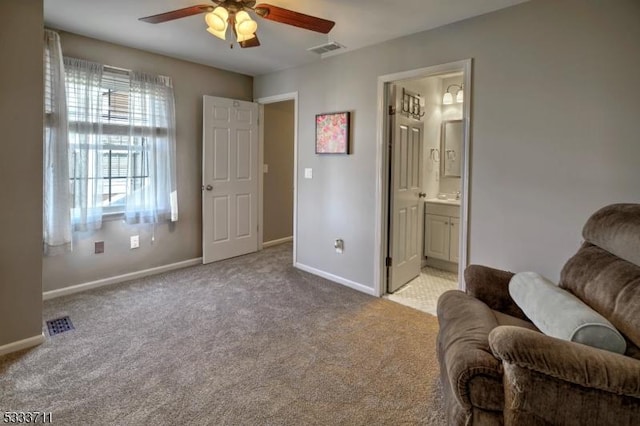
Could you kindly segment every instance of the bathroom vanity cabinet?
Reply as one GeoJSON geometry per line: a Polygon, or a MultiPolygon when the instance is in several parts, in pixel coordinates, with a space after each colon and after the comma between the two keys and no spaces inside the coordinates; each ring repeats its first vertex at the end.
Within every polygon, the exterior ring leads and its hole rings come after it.
{"type": "Polygon", "coordinates": [[[431,203],[427,201],[425,204],[425,214],[424,255],[428,258],[438,259],[450,262],[457,263],[459,259],[459,243],[460,221],[459,215],[460,206],[452,205],[431,203]]]}

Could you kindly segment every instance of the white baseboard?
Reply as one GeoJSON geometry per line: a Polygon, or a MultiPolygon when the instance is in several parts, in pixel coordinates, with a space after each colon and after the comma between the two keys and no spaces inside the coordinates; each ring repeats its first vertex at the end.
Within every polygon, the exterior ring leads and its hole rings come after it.
{"type": "Polygon", "coordinates": [[[299,269],[343,285],[364,293],[374,296],[376,296],[375,289],[339,276],[299,263],[296,263],[294,266],[299,269]]]}
{"type": "Polygon", "coordinates": [[[289,242],[293,241],[293,236],[289,236],[284,238],[273,240],[266,242],[265,241],[262,245],[263,248],[267,248],[270,247],[289,242]]]}
{"type": "Polygon", "coordinates": [[[42,344],[45,340],[44,334],[42,333],[39,335],[33,336],[25,339],[0,346],[0,356],[42,344]]]}
{"type": "Polygon", "coordinates": [[[431,258],[428,258],[425,263],[427,266],[455,273],[458,273],[458,265],[459,264],[443,260],[431,258]]]}
{"type": "Polygon", "coordinates": [[[170,264],[129,273],[89,282],[44,292],[43,295],[43,300],[47,300],[84,291],[91,289],[145,277],[183,268],[202,264],[202,257],[170,264]]]}

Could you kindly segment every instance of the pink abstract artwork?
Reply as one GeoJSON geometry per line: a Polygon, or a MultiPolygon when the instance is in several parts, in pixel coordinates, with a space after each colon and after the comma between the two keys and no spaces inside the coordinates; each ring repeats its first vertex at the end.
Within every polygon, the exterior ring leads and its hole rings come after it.
{"type": "Polygon", "coordinates": [[[321,154],[329,153],[348,154],[349,144],[349,124],[350,112],[340,112],[338,113],[332,113],[316,115],[316,153],[321,154]]]}

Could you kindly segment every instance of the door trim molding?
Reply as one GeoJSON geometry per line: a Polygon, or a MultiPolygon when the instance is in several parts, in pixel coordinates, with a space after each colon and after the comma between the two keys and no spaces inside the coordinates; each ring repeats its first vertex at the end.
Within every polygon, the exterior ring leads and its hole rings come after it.
{"type": "Polygon", "coordinates": [[[298,205],[297,203],[298,191],[298,109],[298,91],[259,98],[253,101],[259,104],[259,120],[258,175],[258,224],[259,228],[258,235],[258,251],[266,247],[263,241],[263,236],[264,180],[264,175],[262,169],[264,161],[264,105],[283,101],[294,100],[294,138],[293,203],[293,260],[292,262],[295,267],[297,256],[297,227],[298,205]]]}
{"type": "Polygon", "coordinates": [[[387,219],[388,201],[387,197],[389,160],[385,146],[385,136],[388,132],[386,116],[387,110],[386,86],[390,83],[400,80],[433,76],[449,72],[462,70],[465,89],[465,101],[463,107],[464,141],[463,163],[461,177],[461,205],[460,218],[461,222],[460,243],[460,257],[458,266],[459,288],[464,290],[465,286],[463,273],[468,261],[468,229],[470,161],[471,93],[472,58],[459,61],[401,72],[379,76],[377,80],[376,166],[375,208],[376,212],[375,234],[374,271],[374,295],[381,296],[385,294],[387,285],[385,269],[386,245],[388,234],[387,219]]]}

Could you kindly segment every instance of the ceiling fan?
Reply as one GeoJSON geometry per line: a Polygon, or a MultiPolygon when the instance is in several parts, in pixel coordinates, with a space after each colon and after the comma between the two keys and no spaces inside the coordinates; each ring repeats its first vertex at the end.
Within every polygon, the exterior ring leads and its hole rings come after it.
{"type": "Polygon", "coordinates": [[[260,45],[256,32],[258,23],[252,19],[247,10],[253,11],[256,15],[262,18],[325,34],[329,33],[335,24],[335,22],[282,8],[268,4],[261,4],[255,5],[256,0],[211,0],[214,5],[197,5],[141,18],[139,20],[147,23],[156,24],[199,14],[206,13],[205,20],[208,26],[207,31],[219,38],[226,41],[226,34],[228,26],[232,27],[237,41],[242,48],[255,47],[260,45]]]}

